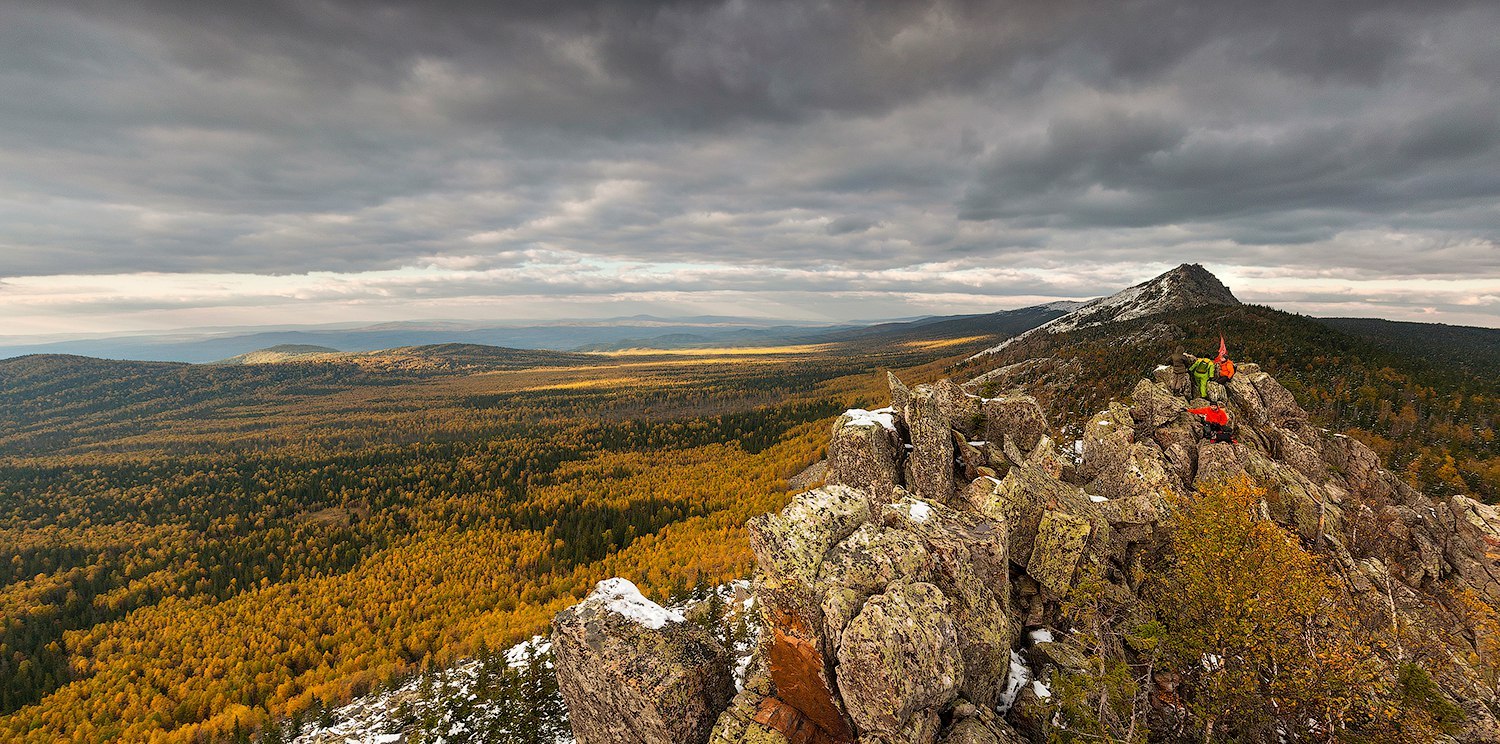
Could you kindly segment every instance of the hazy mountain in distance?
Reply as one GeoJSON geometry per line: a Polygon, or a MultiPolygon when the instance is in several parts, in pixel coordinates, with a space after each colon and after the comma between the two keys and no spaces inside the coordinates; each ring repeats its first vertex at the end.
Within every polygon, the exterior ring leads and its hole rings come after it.
{"type": "Polygon", "coordinates": [[[289,344],[283,344],[239,355],[221,360],[216,363],[225,365],[273,363],[314,356],[342,353],[337,349],[324,346],[289,344]]]}
{"type": "Polygon", "coordinates": [[[518,324],[447,321],[390,322],[352,327],[316,327],[179,331],[166,333],[74,339],[37,343],[14,337],[0,340],[0,358],[34,354],[67,354],[100,358],[201,363],[220,361],[270,348],[290,346],[319,346],[339,351],[358,352],[449,343],[561,351],[592,345],[611,345],[626,339],[669,334],[694,334],[713,335],[778,328],[790,331],[834,327],[828,323],[717,316],[674,318],[637,316],[609,319],[541,321],[518,324]]]}

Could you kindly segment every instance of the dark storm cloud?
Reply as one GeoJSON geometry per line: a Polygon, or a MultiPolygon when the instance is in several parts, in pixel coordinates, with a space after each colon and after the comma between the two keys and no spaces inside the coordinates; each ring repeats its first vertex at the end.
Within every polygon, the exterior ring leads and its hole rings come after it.
{"type": "MultiPolygon", "coordinates": [[[[796,271],[798,284],[918,293],[924,280],[881,274],[906,267],[990,264],[1082,275],[1122,265],[1171,264],[1186,257],[1298,276],[1482,276],[1500,271],[1500,94],[1500,7],[1484,2],[828,2],[372,2],[339,0],[232,3],[56,0],[5,5],[0,23],[0,276],[158,272],[360,272],[412,267],[507,268],[528,251],[650,265],[706,264],[796,271]]],[[[649,286],[677,292],[677,278],[649,286]]],[[[735,278],[713,273],[714,288],[735,278]]]]}

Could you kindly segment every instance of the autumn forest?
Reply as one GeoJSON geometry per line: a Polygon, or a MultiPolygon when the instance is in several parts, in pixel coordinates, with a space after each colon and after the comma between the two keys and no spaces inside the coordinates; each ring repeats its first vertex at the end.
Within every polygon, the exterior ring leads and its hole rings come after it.
{"type": "MultiPolygon", "coordinates": [[[[995,337],[970,336],[779,347],[558,355],[456,345],[407,349],[335,360],[240,366],[185,365],[36,356],[0,361],[0,740],[93,742],[114,740],[221,741],[280,719],[309,715],[437,666],[527,639],[604,577],[625,576],[659,599],[745,575],[751,563],[741,527],[747,518],[785,503],[794,477],[819,459],[832,418],[849,406],[884,405],[884,369],[917,381],[978,371],[961,361],[995,337]]],[[[1497,498],[1500,479],[1494,447],[1497,383],[1480,369],[1434,365],[1427,351],[1391,347],[1378,339],[1259,307],[1231,317],[1180,326],[1174,340],[1194,345],[1225,331],[1284,381],[1323,422],[1367,440],[1417,485],[1497,498]]],[[[1121,352],[1105,339],[1083,335],[1046,352],[1102,371],[1048,401],[1062,427],[1070,410],[1121,395],[1170,348],[1121,352]]]]}

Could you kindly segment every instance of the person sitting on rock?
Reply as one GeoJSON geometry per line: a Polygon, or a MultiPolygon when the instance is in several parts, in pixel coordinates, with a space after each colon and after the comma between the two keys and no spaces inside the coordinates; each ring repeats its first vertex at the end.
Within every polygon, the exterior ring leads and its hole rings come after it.
{"type": "Polygon", "coordinates": [[[1207,385],[1215,370],[1215,366],[1211,360],[1205,357],[1198,357],[1189,368],[1197,398],[1207,399],[1207,385]]]}
{"type": "Polygon", "coordinates": [[[1194,409],[1189,409],[1189,413],[1201,416],[1204,420],[1204,435],[1211,442],[1231,441],[1228,430],[1228,414],[1216,400],[1207,407],[1194,409]]]}
{"type": "Polygon", "coordinates": [[[1235,366],[1231,359],[1224,357],[1217,365],[1217,373],[1213,381],[1227,387],[1235,372],[1235,366]]]}

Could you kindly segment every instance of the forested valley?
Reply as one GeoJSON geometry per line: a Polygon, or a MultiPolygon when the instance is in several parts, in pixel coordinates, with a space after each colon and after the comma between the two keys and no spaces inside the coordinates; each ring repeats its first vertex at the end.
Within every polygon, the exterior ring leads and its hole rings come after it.
{"type": "Polygon", "coordinates": [[[220,367],[34,356],[0,361],[0,738],[41,742],[134,740],[227,741],[279,719],[313,716],[339,702],[489,648],[504,648],[543,629],[548,618],[608,575],[627,576],[661,597],[744,575],[750,562],[740,527],[749,516],[778,506],[786,498],[788,479],[818,459],[830,419],[846,407],[874,402],[882,367],[918,365],[956,350],[943,343],[899,345],[870,355],[819,346],[665,354],[571,355],[513,360],[475,347],[432,347],[339,362],[220,367]]]}
{"type": "Polygon", "coordinates": [[[529,637],[604,577],[625,576],[658,600],[746,575],[751,562],[742,527],[747,518],[784,505],[792,477],[820,459],[832,419],[847,407],[884,405],[886,368],[914,383],[948,374],[965,377],[1036,355],[1050,361],[1015,381],[1038,393],[1059,427],[1123,394],[1179,343],[1204,354],[1225,334],[1236,357],[1272,370],[1322,424],[1364,439],[1418,487],[1500,498],[1494,431],[1500,420],[1496,377],[1480,367],[1443,363],[1422,348],[1392,348],[1303,317],[1250,306],[1089,330],[964,362],[997,339],[986,336],[662,353],[512,356],[487,347],[424,347],[338,360],[227,367],[30,356],[0,361],[0,741],[234,741],[277,721],[312,717],[344,701],[529,637]]]}

